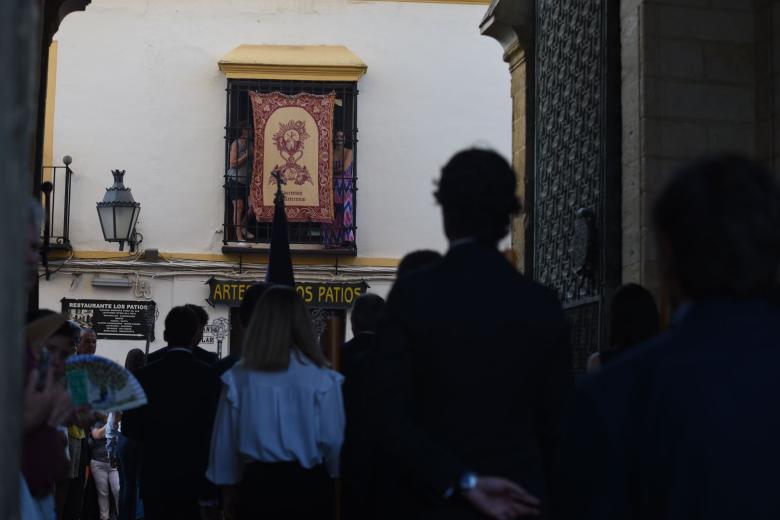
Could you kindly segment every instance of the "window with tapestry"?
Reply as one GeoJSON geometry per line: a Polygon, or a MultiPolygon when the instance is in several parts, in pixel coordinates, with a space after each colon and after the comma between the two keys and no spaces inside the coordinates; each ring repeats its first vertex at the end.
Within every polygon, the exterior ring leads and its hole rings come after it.
{"type": "Polygon", "coordinates": [[[264,250],[271,237],[271,220],[276,181],[271,174],[276,168],[281,174],[289,224],[290,242],[297,251],[356,255],[357,151],[357,82],[256,79],[228,79],[226,102],[225,151],[225,214],[223,230],[223,250],[264,250]]]}

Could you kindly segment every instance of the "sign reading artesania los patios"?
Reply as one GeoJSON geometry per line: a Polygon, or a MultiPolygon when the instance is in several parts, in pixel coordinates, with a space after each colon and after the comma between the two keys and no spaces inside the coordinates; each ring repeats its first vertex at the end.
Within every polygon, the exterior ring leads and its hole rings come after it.
{"type": "Polygon", "coordinates": [[[62,311],[71,319],[85,326],[94,329],[98,339],[138,340],[147,340],[147,332],[150,332],[150,339],[154,340],[154,320],[149,320],[150,316],[155,316],[155,301],[88,300],[81,300],[61,299],[62,311]]]}
{"type": "MultiPolygon", "coordinates": [[[[308,307],[319,308],[346,309],[351,307],[357,298],[366,292],[369,286],[365,281],[353,283],[312,283],[302,282],[296,283],[296,290],[308,307]]],[[[208,303],[212,305],[218,305],[239,306],[247,289],[256,282],[243,280],[228,280],[212,278],[208,281],[209,291],[208,303]]]]}

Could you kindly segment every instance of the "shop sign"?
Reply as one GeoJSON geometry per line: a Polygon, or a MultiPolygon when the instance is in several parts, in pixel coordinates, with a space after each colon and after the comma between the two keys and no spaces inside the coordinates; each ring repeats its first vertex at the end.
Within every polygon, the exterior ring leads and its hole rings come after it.
{"type": "Polygon", "coordinates": [[[84,326],[91,328],[95,331],[98,339],[131,340],[145,340],[149,332],[149,340],[154,340],[154,331],[155,301],[94,300],[63,299],[61,300],[63,313],[73,320],[84,326]]]}
{"type": "MultiPolygon", "coordinates": [[[[309,308],[347,309],[351,308],[357,298],[366,292],[369,286],[365,281],[353,283],[310,283],[304,282],[296,283],[296,290],[309,308]]],[[[240,281],[211,278],[207,283],[209,287],[209,294],[207,301],[211,306],[219,305],[238,306],[243,300],[246,290],[252,285],[259,282],[242,280],[240,281]]]]}

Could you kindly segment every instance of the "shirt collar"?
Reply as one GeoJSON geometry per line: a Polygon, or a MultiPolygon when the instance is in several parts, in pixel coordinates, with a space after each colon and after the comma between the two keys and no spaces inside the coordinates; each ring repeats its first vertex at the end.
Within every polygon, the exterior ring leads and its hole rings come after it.
{"type": "Polygon", "coordinates": [[[185,352],[191,354],[192,354],[192,348],[188,347],[169,347],[166,352],[185,352]]]}
{"type": "Polygon", "coordinates": [[[450,250],[461,246],[471,244],[476,242],[476,238],[472,237],[465,237],[456,239],[449,242],[449,248],[450,250]]]}

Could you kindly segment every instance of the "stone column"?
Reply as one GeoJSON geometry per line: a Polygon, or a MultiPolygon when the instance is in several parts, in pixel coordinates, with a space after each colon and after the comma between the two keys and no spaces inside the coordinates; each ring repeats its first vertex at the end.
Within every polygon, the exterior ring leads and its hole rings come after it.
{"type": "Polygon", "coordinates": [[[2,258],[0,262],[0,284],[4,294],[0,301],[0,344],[2,360],[0,364],[0,484],[0,518],[9,519],[18,518],[18,491],[21,436],[22,372],[23,330],[26,293],[24,260],[27,237],[28,212],[33,166],[40,39],[41,5],[37,2],[26,0],[6,0],[0,3],[0,63],[7,79],[0,84],[0,160],[4,172],[0,176],[0,243],[2,247],[2,258]]]}
{"type": "Polygon", "coordinates": [[[623,281],[639,283],[653,291],[659,298],[662,308],[667,307],[666,295],[658,276],[658,255],[652,229],[651,211],[654,200],[674,171],[694,158],[710,153],[737,152],[760,157],[770,164],[774,163],[774,150],[767,140],[762,141],[761,123],[770,130],[772,123],[773,76],[771,60],[757,69],[757,51],[763,41],[769,60],[772,20],[780,12],[773,1],[734,0],[727,2],[691,2],[683,0],[623,0],[621,4],[622,118],[623,213],[623,281]],[[757,78],[764,79],[766,89],[763,104],[760,94],[757,101],[757,78]],[[756,28],[756,20],[766,20],[762,39],[756,28]],[[756,7],[763,8],[763,14],[757,15],[756,7]]]}
{"type": "Polygon", "coordinates": [[[509,64],[513,105],[513,144],[512,163],[518,175],[518,195],[523,205],[524,211],[512,222],[512,247],[520,270],[530,273],[533,232],[530,209],[533,204],[533,186],[531,172],[533,168],[533,125],[534,119],[532,110],[533,88],[533,0],[494,0],[480,26],[482,34],[496,39],[504,48],[504,60],[509,64]]]}

